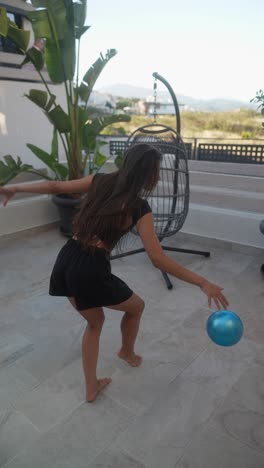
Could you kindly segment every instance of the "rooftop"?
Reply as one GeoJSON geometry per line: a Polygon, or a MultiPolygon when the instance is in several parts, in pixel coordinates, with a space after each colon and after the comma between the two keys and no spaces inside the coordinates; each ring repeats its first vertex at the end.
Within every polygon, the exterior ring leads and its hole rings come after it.
{"type": "MultiPolygon", "coordinates": [[[[81,358],[81,338],[85,323],[64,298],[50,297],[47,292],[50,272],[59,249],[65,241],[55,226],[0,237],[1,269],[0,281],[1,297],[0,328],[0,466],[8,468],[100,468],[264,468],[264,433],[263,390],[264,354],[263,277],[260,272],[260,266],[264,261],[263,249],[240,247],[226,242],[200,238],[180,233],[163,243],[168,245],[210,250],[211,258],[172,253],[172,257],[193,270],[222,285],[230,302],[230,308],[238,313],[244,322],[245,332],[243,339],[233,348],[220,348],[210,341],[205,330],[206,321],[209,314],[206,298],[197,288],[173,279],[174,290],[167,290],[160,272],[153,267],[144,253],[113,261],[113,271],[124,279],[146,302],[137,351],[143,355],[144,361],[140,368],[131,369],[117,358],[116,353],[120,341],[119,326],[121,314],[106,309],[106,321],[102,335],[99,368],[99,376],[112,376],[113,382],[93,405],[85,403],[81,358]]],[[[134,236],[128,242],[134,246],[139,242],[134,236]]]]}

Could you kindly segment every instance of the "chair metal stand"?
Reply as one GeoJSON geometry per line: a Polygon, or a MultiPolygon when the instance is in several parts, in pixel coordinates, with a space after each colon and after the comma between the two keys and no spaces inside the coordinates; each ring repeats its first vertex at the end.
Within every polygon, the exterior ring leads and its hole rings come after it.
{"type": "MultiPolygon", "coordinates": [[[[162,246],[163,250],[178,252],[191,254],[200,255],[207,257],[211,256],[210,255],[210,252],[206,251],[201,251],[189,249],[176,248],[172,247],[162,246]]],[[[132,250],[124,253],[111,256],[111,260],[117,259],[136,254],[145,252],[145,248],[140,248],[138,249],[132,250]]],[[[161,270],[160,270],[162,274],[166,284],[167,287],[170,291],[173,287],[173,286],[167,273],[161,270]]]]}
{"type": "MultiPolygon", "coordinates": [[[[259,229],[260,227],[260,231],[264,236],[264,221],[263,219],[260,223],[259,229]]],[[[264,262],[261,266],[260,270],[264,275],[264,262]]]]}

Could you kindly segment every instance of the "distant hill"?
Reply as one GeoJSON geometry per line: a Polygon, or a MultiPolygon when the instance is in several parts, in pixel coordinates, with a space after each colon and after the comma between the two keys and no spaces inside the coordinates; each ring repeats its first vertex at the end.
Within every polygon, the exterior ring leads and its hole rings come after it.
{"type": "MultiPolygon", "coordinates": [[[[194,110],[207,111],[229,111],[238,109],[243,108],[256,109],[257,106],[248,102],[238,101],[240,100],[221,99],[217,98],[207,100],[194,98],[187,96],[176,94],[179,104],[186,105],[194,110]]],[[[136,86],[125,84],[115,84],[110,86],[102,87],[99,92],[111,94],[115,96],[131,98],[133,97],[143,99],[153,95],[153,89],[136,86]]],[[[168,99],[169,95],[167,91],[158,91],[158,97],[162,99],[168,99]]]]}

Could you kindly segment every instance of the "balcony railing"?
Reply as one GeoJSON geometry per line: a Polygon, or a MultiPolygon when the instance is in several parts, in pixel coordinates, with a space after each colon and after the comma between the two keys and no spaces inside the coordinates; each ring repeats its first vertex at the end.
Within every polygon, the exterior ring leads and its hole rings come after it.
{"type": "MultiPolygon", "coordinates": [[[[263,144],[247,144],[242,140],[237,140],[241,143],[234,143],[235,140],[231,140],[230,143],[225,139],[223,143],[219,143],[210,139],[206,142],[205,138],[200,143],[198,138],[194,138],[192,142],[185,143],[188,159],[193,160],[205,161],[224,162],[251,164],[264,164],[264,143],[264,139],[256,140],[257,141],[263,142],[263,144]]],[[[113,156],[124,152],[126,145],[126,138],[123,139],[110,141],[110,155],[113,156]]]]}

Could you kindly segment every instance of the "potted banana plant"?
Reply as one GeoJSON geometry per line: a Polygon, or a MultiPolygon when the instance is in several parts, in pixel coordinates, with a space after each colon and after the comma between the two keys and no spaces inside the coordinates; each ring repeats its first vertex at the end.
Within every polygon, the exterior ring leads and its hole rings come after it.
{"type": "MultiPolygon", "coordinates": [[[[114,113],[105,115],[88,106],[89,99],[95,83],[105,66],[118,52],[114,49],[108,49],[105,55],[101,54],[80,80],[80,53],[81,39],[90,27],[85,25],[87,0],[31,0],[34,10],[26,12],[34,33],[34,46],[29,48],[30,32],[19,29],[7,16],[5,8],[0,8],[0,35],[12,40],[25,56],[21,66],[30,62],[38,73],[43,85],[43,90],[31,89],[26,97],[44,113],[53,127],[53,134],[50,153],[32,144],[27,144],[28,148],[48,167],[48,175],[37,171],[33,166],[23,163],[18,156],[16,160],[10,155],[5,155],[0,163],[0,185],[4,185],[22,172],[32,172],[52,180],[69,180],[81,178],[86,174],[95,172],[105,163],[106,157],[101,153],[101,148],[104,143],[97,138],[105,127],[114,123],[131,120],[128,115],[114,113]],[[57,97],[50,88],[49,82],[56,84],[63,84],[67,104],[64,110],[57,101],[57,97]],[[63,148],[66,163],[62,164],[59,159],[59,139],[63,148]],[[49,83],[45,78],[43,71],[44,66],[48,73],[49,83]],[[35,47],[41,40],[44,47],[35,47]]],[[[53,196],[53,200],[59,208],[61,219],[60,229],[66,235],[70,235],[72,217],[81,201],[74,196],[65,195],[53,196]]]]}

